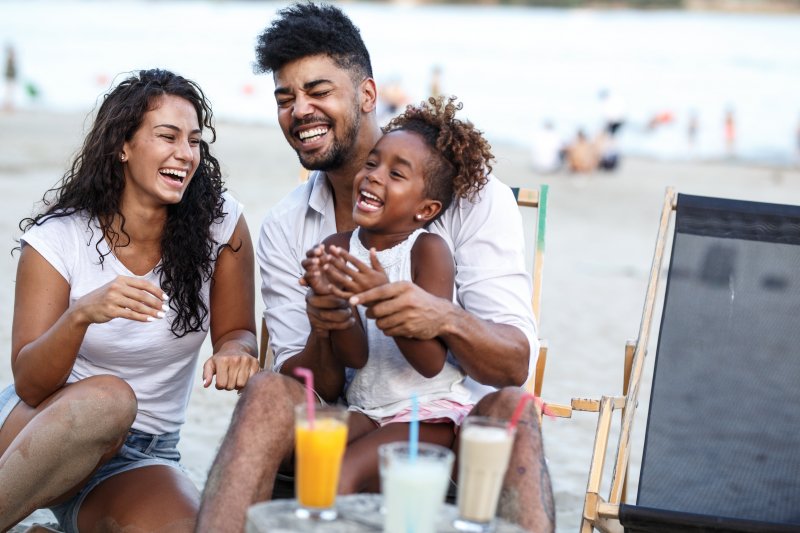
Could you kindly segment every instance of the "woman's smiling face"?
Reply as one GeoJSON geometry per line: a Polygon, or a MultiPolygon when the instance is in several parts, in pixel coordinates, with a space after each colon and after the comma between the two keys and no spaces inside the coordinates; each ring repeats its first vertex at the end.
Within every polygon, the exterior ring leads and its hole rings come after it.
{"type": "Polygon", "coordinates": [[[200,144],[202,133],[195,108],[188,100],[172,95],[164,95],[157,100],[154,108],[146,112],[140,126],[129,141],[124,142],[123,148],[125,183],[124,198],[143,204],[152,204],[161,206],[180,202],[200,162],[200,144]]]}

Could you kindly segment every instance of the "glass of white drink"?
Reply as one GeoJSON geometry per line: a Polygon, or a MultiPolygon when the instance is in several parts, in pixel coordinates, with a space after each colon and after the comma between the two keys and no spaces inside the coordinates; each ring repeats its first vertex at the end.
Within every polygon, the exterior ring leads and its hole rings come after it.
{"type": "Polygon", "coordinates": [[[460,516],[454,523],[455,528],[462,531],[487,532],[494,530],[494,519],[501,487],[508,465],[514,440],[515,428],[510,428],[507,421],[471,415],[464,420],[459,433],[460,440],[458,461],[459,467],[457,501],[460,516]]]}
{"type": "Polygon", "coordinates": [[[437,519],[449,485],[454,455],[451,450],[441,446],[425,443],[419,443],[415,454],[412,450],[408,442],[393,442],[379,446],[381,481],[385,512],[384,533],[435,533],[437,519]]]}

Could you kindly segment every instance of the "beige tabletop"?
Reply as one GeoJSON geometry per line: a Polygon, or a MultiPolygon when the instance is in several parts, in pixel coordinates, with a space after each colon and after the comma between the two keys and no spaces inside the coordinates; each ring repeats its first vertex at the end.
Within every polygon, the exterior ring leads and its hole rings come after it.
{"type": "MultiPolygon", "coordinates": [[[[382,499],[380,494],[360,494],[337,497],[338,518],[333,521],[314,521],[296,517],[294,512],[297,507],[296,500],[276,500],[253,505],[248,509],[246,533],[278,533],[301,532],[328,533],[348,533],[375,532],[383,530],[383,518],[380,509],[382,499]]],[[[437,529],[438,533],[457,533],[452,524],[457,515],[457,508],[449,504],[443,504],[437,529]]],[[[526,530],[498,518],[496,525],[496,533],[521,533],[526,530]]]]}

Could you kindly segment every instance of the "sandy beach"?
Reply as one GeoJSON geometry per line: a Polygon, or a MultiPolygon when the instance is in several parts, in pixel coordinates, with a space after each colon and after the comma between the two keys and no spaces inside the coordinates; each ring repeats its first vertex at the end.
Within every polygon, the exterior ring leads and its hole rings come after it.
{"type": "MultiPolygon", "coordinates": [[[[508,185],[534,187],[546,182],[550,187],[540,335],[548,340],[550,351],[543,396],[547,400],[565,404],[573,397],[594,397],[621,392],[623,343],[637,336],[664,189],[668,186],[685,193],[795,204],[800,203],[800,170],[751,166],[732,162],[668,162],[627,158],[617,173],[577,176],[562,174],[539,176],[530,169],[526,149],[497,145],[495,174],[508,185]]],[[[8,113],[0,115],[0,234],[5,252],[0,254],[0,343],[9,354],[17,257],[10,254],[20,233],[17,223],[31,212],[35,202],[59,179],[86,131],[84,114],[8,113]]],[[[244,203],[248,225],[256,240],[261,219],[276,202],[298,184],[300,166],[278,129],[220,122],[212,150],[221,161],[229,190],[244,203]]],[[[545,445],[556,496],[558,531],[575,531],[579,524],[596,420],[591,414],[579,413],[571,420],[546,420],[544,424],[545,445]]],[[[195,483],[201,488],[236,401],[236,393],[202,389],[199,366],[180,446],[184,463],[195,483]]],[[[629,497],[633,501],[648,389],[644,387],[636,420],[629,497]]],[[[8,354],[0,362],[0,385],[12,380],[8,354]]],[[[49,521],[47,513],[37,513],[32,520],[49,521]]],[[[201,363],[211,354],[207,344],[199,359],[201,363]]],[[[526,214],[525,223],[532,226],[534,216],[526,214]]],[[[262,304],[258,297],[255,312],[260,314],[262,304]]]]}

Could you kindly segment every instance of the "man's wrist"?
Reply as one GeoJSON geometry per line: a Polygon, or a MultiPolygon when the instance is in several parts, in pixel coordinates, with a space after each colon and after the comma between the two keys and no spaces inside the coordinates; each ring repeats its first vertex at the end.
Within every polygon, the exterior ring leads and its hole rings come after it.
{"type": "Polygon", "coordinates": [[[464,311],[452,302],[441,298],[439,308],[436,316],[440,317],[436,336],[445,338],[449,336],[457,335],[460,331],[461,315],[464,311]]]}

